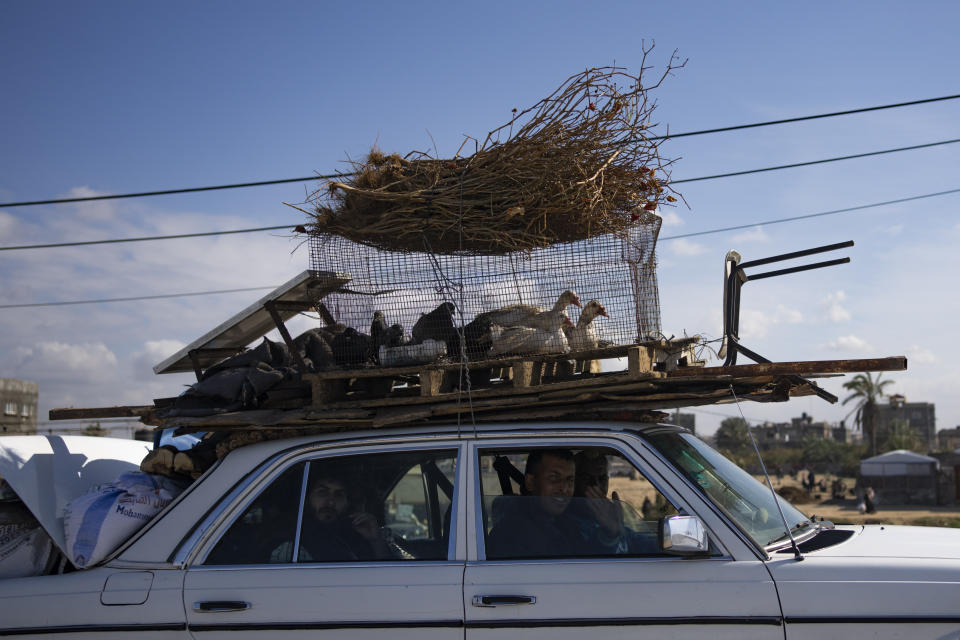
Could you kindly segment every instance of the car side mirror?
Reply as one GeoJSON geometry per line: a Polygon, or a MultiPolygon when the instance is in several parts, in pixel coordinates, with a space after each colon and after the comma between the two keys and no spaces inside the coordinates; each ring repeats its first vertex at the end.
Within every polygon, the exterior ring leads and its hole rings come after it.
{"type": "Polygon", "coordinates": [[[685,556],[701,555],[709,553],[709,542],[706,530],[699,518],[695,516],[683,515],[675,515],[662,518],[659,523],[659,535],[661,551],[667,554],[685,556]]]}

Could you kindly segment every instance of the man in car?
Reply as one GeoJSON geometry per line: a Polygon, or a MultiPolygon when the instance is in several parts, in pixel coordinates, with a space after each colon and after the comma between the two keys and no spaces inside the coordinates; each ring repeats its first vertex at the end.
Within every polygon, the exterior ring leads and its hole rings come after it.
{"type": "Polygon", "coordinates": [[[568,509],[575,493],[576,467],[573,453],[566,449],[536,449],[528,455],[524,478],[525,496],[500,498],[496,500],[510,500],[486,540],[488,558],[568,557],[603,554],[607,552],[595,537],[595,531],[584,530],[581,520],[568,509]]]}
{"type": "Polygon", "coordinates": [[[609,553],[624,553],[628,551],[623,520],[623,509],[619,496],[615,490],[608,499],[609,481],[608,457],[600,450],[594,448],[581,450],[574,458],[576,470],[574,492],[575,499],[570,508],[572,515],[579,519],[581,528],[585,536],[592,539],[609,553]]]}
{"type": "MultiPolygon", "coordinates": [[[[304,513],[297,562],[329,562],[362,561],[391,558],[393,554],[374,516],[359,509],[352,509],[347,487],[340,474],[331,473],[318,467],[316,475],[312,473],[304,513]]],[[[292,542],[285,542],[273,551],[270,558],[275,562],[287,562],[291,561],[292,542]]]]}

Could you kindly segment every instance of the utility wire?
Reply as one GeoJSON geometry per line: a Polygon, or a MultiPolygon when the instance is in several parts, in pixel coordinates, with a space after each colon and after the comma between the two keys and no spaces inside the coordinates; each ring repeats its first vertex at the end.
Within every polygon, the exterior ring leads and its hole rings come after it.
{"type": "MultiPolygon", "coordinates": [[[[83,197],[0,203],[0,208],[56,204],[165,195],[261,186],[326,179],[331,179],[353,175],[353,173],[338,173],[336,174],[240,183],[233,184],[120,194],[83,197]]],[[[650,137],[649,140],[662,140],[761,127],[875,111],[956,99],[960,98],[960,94],[946,96],[835,112],[724,127],[650,137]]]]}
{"type": "Polygon", "coordinates": [[[854,114],[901,107],[956,99],[960,97],[960,93],[936,98],[924,99],[906,102],[841,111],[814,115],[797,117],[756,123],[739,125],[710,129],[653,137],[648,139],[655,140],[672,139],[676,138],[730,131],[789,123],[817,119],[854,114]]]}
{"type": "Polygon", "coordinates": [[[152,236],[85,241],[14,246],[0,247],[0,251],[5,251],[27,249],[38,249],[121,243],[149,241],[177,239],[258,232],[285,229],[294,230],[301,225],[291,224],[286,225],[223,231],[205,232],[172,235],[152,236]]]}
{"type": "Polygon", "coordinates": [[[883,206],[958,193],[960,193],[960,188],[944,191],[897,199],[857,206],[810,214],[783,218],[747,224],[671,236],[660,237],[659,241],[673,240],[711,234],[757,227],[839,214],[883,206]]]}
{"type": "Polygon", "coordinates": [[[275,289],[277,286],[264,286],[260,287],[255,287],[208,291],[157,295],[125,297],[102,299],[33,303],[0,305],[0,309],[45,307],[88,304],[135,301],[162,299],[220,294],[243,292],[271,289],[275,289]]]}
{"type": "Polygon", "coordinates": [[[200,187],[184,188],[122,194],[117,194],[81,197],[43,200],[6,203],[0,203],[0,208],[83,202],[154,196],[231,189],[253,187],[336,178],[351,175],[352,173],[344,174],[319,175],[307,177],[282,179],[200,187]]]}
{"type": "Polygon", "coordinates": [[[718,174],[694,178],[690,178],[670,181],[670,184],[677,184],[758,173],[827,163],[892,153],[957,143],[960,139],[951,139],[937,142],[856,154],[809,161],[741,171],[718,174]]]}
{"type": "MultiPolygon", "coordinates": [[[[833,215],[939,196],[960,193],[960,188],[950,190],[846,208],[811,214],[758,222],[753,223],[672,236],[660,237],[660,241],[672,240],[696,236],[712,234],[812,218],[833,215]]],[[[0,309],[56,306],[159,299],[218,294],[269,289],[276,287],[254,287],[248,288],[160,295],[74,301],[35,303],[0,305],[0,309]]]]}
{"type": "MultiPolygon", "coordinates": [[[[0,251],[55,248],[79,246],[162,240],[258,232],[285,229],[302,232],[297,228],[303,225],[296,223],[285,225],[224,231],[126,238],[27,245],[20,245],[0,247],[0,251]]],[[[741,171],[687,179],[673,180],[669,184],[676,184],[730,177],[833,162],[944,145],[960,142],[960,138],[936,142],[838,157],[817,160],[741,171]]]]}

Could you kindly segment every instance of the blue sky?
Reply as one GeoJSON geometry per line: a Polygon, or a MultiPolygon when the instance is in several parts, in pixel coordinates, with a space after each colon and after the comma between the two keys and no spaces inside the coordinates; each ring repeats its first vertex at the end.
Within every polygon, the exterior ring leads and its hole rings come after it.
{"type": "MultiPolygon", "coordinates": [[[[330,173],[377,144],[386,151],[437,150],[451,156],[467,134],[478,137],[509,119],[510,108],[530,106],[578,70],[615,63],[638,72],[644,41],[657,43],[648,62],[661,71],[674,49],[689,62],[657,91],[656,120],[675,133],[960,93],[956,27],[960,6],[953,2],[847,3],[685,2],[367,3],[243,2],[36,2],[6,2],[0,28],[0,141],[0,202],[229,183],[330,173]]],[[[747,344],[775,361],[908,355],[910,370],[890,375],[909,400],[936,402],[939,430],[960,424],[954,343],[959,194],[828,217],[659,243],[660,291],[665,333],[720,334],[721,272],[725,251],[736,248],[748,259],[852,239],[851,265],[751,284],[745,288],[742,333],[747,344]]],[[[0,375],[39,381],[43,414],[51,407],[143,404],[181,390],[189,376],[153,376],[150,367],[259,297],[259,292],[194,299],[0,310],[0,375]]],[[[7,304],[145,295],[280,284],[309,266],[306,248],[282,234],[262,233],[165,242],[0,252],[0,298],[7,304]]],[[[690,205],[665,212],[664,237],[960,188],[960,144],[931,149],[677,186],[690,205]]],[[[681,138],[663,144],[679,179],[959,138],[960,100],[744,131],[681,138]]],[[[305,185],[291,185],[85,204],[0,208],[0,246],[255,227],[300,222],[302,216],[281,203],[303,199],[305,185]]],[[[745,405],[748,418],[781,420],[802,412],[837,421],[850,410],[814,398],[777,405],[745,405]]],[[[722,417],[701,412],[697,422],[709,432],[722,417]]],[[[825,383],[839,394],[841,381],[825,383]]]]}

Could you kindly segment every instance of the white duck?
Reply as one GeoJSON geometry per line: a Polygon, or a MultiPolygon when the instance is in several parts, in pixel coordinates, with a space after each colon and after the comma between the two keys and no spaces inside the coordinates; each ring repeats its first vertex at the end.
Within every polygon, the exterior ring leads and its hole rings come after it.
{"type": "Polygon", "coordinates": [[[609,317],[603,305],[595,299],[591,299],[584,307],[575,326],[569,326],[565,331],[571,351],[581,351],[594,349],[598,348],[599,340],[593,321],[598,316],[609,317]]]}
{"type": "Polygon", "coordinates": [[[547,329],[525,326],[504,327],[495,324],[490,327],[489,335],[491,343],[488,356],[493,357],[505,354],[526,355],[557,353],[566,353],[570,351],[568,340],[563,330],[567,327],[573,328],[571,320],[563,313],[552,313],[549,317],[550,323],[547,329]]]}
{"type": "MultiPolygon", "coordinates": [[[[596,349],[599,345],[599,339],[593,321],[598,316],[609,317],[603,305],[597,299],[592,299],[584,306],[576,325],[567,327],[565,331],[571,350],[575,352],[596,349]]],[[[577,360],[575,369],[579,372],[598,373],[601,369],[599,360],[577,360]]]]}
{"type": "Polygon", "coordinates": [[[567,317],[566,308],[572,304],[581,308],[579,296],[573,291],[568,289],[561,293],[552,309],[546,310],[535,305],[521,304],[510,305],[477,315],[475,321],[503,327],[528,327],[545,331],[551,331],[563,321],[556,316],[567,317]]]}

